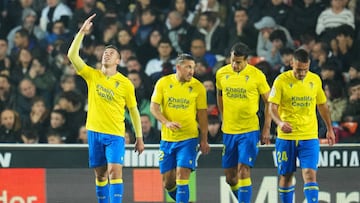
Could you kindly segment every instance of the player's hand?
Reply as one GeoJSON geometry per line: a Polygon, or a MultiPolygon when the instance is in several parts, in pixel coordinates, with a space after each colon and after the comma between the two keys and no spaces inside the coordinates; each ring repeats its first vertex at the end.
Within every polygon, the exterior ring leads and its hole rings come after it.
{"type": "Polygon", "coordinates": [[[268,130],[267,129],[265,133],[265,131],[264,129],[261,135],[261,144],[267,144],[265,145],[270,144],[270,131],[268,130]]]}
{"type": "Polygon", "coordinates": [[[165,124],[167,128],[168,128],[173,131],[177,130],[181,128],[181,126],[178,122],[174,122],[168,121],[169,122],[165,122],[167,123],[165,124]]]}
{"type": "Polygon", "coordinates": [[[328,141],[328,144],[331,146],[335,144],[335,134],[333,130],[331,129],[332,130],[328,130],[326,134],[326,137],[328,141]]]}
{"type": "Polygon", "coordinates": [[[210,151],[210,147],[207,141],[200,141],[200,149],[201,153],[205,155],[209,153],[210,151]]]}
{"type": "Polygon", "coordinates": [[[139,156],[144,150],[144,143],[142,137],[138,137],[140,138],[136,138],[135,145],[135,152],[139,152],[138,153],[139,156]]]}
{"type": "Polygon", "coordinates": [[[279,126],[282,132],[283,131],[285,133],[291,133],[292,131],[292,127],[289,123],[285,122],[281,122],[279,125],[279,126]]]}
{"type": "Polygon", "coordinates": [[[84,33],[85,34],[89,33],[93,24],[92,19],[93,21],[93,18],[97,15],[95,14],[92,15],[84,21],[83,25],[82,26],[79,31],[80,32],[84,33]]]}

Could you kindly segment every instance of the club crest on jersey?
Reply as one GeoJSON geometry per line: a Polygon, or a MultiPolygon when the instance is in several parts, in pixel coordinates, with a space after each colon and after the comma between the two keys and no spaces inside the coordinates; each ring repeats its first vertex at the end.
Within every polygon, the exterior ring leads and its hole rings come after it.
{"type": "Polygon", "coordinates": [[[293,87],[293,83],[290,83],[289,86],[291,89],[293,87]]]}
{"type": "Polygon", "coordinates": [[[173,86],[171,83],[169,87],[170,89],[174,87],[173,86]]]}
{"type": "Polygon", "coordinates": [[[246,83],[249,79],[249,76],[247,74],[245,77],[246,83]]]}
{"type": "Polygon", "coordinates": [[[228,79],[229,77],[229,75],[226,75],[225,78],[228,79]]]}
{"type": "Polygon", "coordinates": [[[191,93],[193,89],[190,85],[189,89],[189,93],[191,93]]]}
{"type": "Polygon", "coordinates": [[[309,82],[310,88],[312,89],[314,85],[313,82],[309,82]]]}
{"type": "Polygon", "coordinates": [[[119,88],[118,87],[120,84],[117,80],[115,83],[115,88],[119,88]]]}

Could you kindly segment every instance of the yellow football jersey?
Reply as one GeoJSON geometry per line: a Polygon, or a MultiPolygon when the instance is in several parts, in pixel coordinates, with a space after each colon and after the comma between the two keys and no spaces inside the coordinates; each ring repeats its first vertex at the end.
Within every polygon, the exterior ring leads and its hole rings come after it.
{"type": "Polygon", "coordinates": [[[298,80],[294,75],[292,69],[279,75],[274,82],[268,101],[279,105],[278,109],[281,120],[289,123],[292,127],[292,133],[284,133],[278,128],[277,130],[279,138],[290,140],[304,140],[318,138],[318,129],[316,111],[316,105],[326,103],[326,97],[322,87],[322,82],[318,75],[317,75],[309,71],[303,80],[298,80]]]}
{"type": "Polygon", "coordinates": [[[241,72],[234,72],[230,64],[219,69],[216,74],[216,85],[217,89],[222,91],[223,107],[223,120],[222,129],[224,133],[233,134],[239,134],[259,130],[259,122],[257,114],[259,106],[260,95],[267,93],[270,89],[265,76],[260,70],[253,66],[248,64],[241,72]]]}
{"type": "Polygon", "coordinates": [[[188,82],[179,82],[177,79],[175,73],[167,76],[162,77],[157,83],[151,99],[151,101],[160,105],[163,115],[170,121],[178,122],[181,126],[181,128],[175,131],[170,130],[163,125],[161,131],[161,139],[167,141],[180,141],[198,137],[199,133],[198,128],[198,124],[196,119],[197,109],[207,109],[206,92],[205,88],[201,82],[194,78],[193,78],[188,82]]]}
{"type": "Polygon", "coordinates": [[[86,65],[78,74],[84,78],[88,87],[88,113],[87,117],[86,128],[93,131],[115,135],[124,136],[125,132],[124,116],[125,114],[125,107],[130,108],[137,106],[134,87],[130,80],[126,77],[119,73],[116,74],[110,77],[104,75],[100,70],[96,70],[86,65]]]}

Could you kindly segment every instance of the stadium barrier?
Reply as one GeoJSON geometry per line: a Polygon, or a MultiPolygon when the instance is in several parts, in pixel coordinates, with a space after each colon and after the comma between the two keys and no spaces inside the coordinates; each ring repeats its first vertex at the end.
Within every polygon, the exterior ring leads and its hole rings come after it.
{"type": "MultiPolygon", "coordinates": [[[[88,160],[87,145],[34,145],[12,144],[0,144],[0,203],[89,203],[96,202],[94,180],[93,170],[88,168],[88,160]]],[[[321,146],[319,165],[318,181],[320,186],[319,200],[324,203],[353,203],[360,202],[360,144],[350,145],[338,144],[332,147],[321,146]]],[[[133,150],[133,145],[128,145],[126,149],[123,178],[125,185],[124,202],[168,202],[169,198],[165,194],[161,181],[161,177],[159,173],[157,156],[158,152],[158,145],[146,145],[146,149],[142,155],[138,156],[133,150]]],[[[221,159],[222,145],[211,145],[212,149],[211,153],[205,156],[198,152],[197,165],[197,170],[192,173],[190,184],[191,190],[191,201],[201,203],[229,203],[236,202],[226,183],[221,166],[221,159]]],[[[255,167],[252,171],[253,193],[252,202],[259,203],[273,203],[279,202],[277,190],[276,159],[273,145],[269,146],[261,146],[255,167]]],[[[296,203],[306,202],[302,190],[303,183],[299,169],[295,176],[296,188],[296,203]]]]}

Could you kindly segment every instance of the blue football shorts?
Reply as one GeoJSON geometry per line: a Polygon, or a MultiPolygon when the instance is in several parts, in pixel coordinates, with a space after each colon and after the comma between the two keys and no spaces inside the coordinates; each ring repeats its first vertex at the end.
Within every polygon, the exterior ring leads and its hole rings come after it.
{"type": "Polygon", "coordinates": [[[300,168],[308,168],[317,170],[318,166],[319,156],[320,147],[318,139],[304,140],[286,140],[277,138],[275,143],[276,157],[278,168],[278,174],[283,175],[295,172],[297,167],[296,163],[299,158],[300,168]]]}
{"type": "Polygon", "coordinates": [[[229,134],[223,133],[223,141],[222,164],[222,168],[231,168],[236,167],[239,163],[247,165],[253,168],[258,152],[258,146],[260,134],[259,130],[241,134],[229,134]]]}
{"type": "Polygon", "coordinates": [[[196,161],[197,151],[198,139],[196,138],[186,140],[177,142],[160,141],[159,159],[159,163],[160,173],[163,174],[177,167],[188,168],[195,171],[196,161]]]}
{"type": "Polygon", "coordinates": [[[98,167],[107,165],[109,163],[115,164],[119,164],[123,165],[124,161],[125,147],[125,140],[123,136],[119,136],[108,134],[100,133],[88,130],[89,160],[89,164],[90,168],[98,167]]]}

